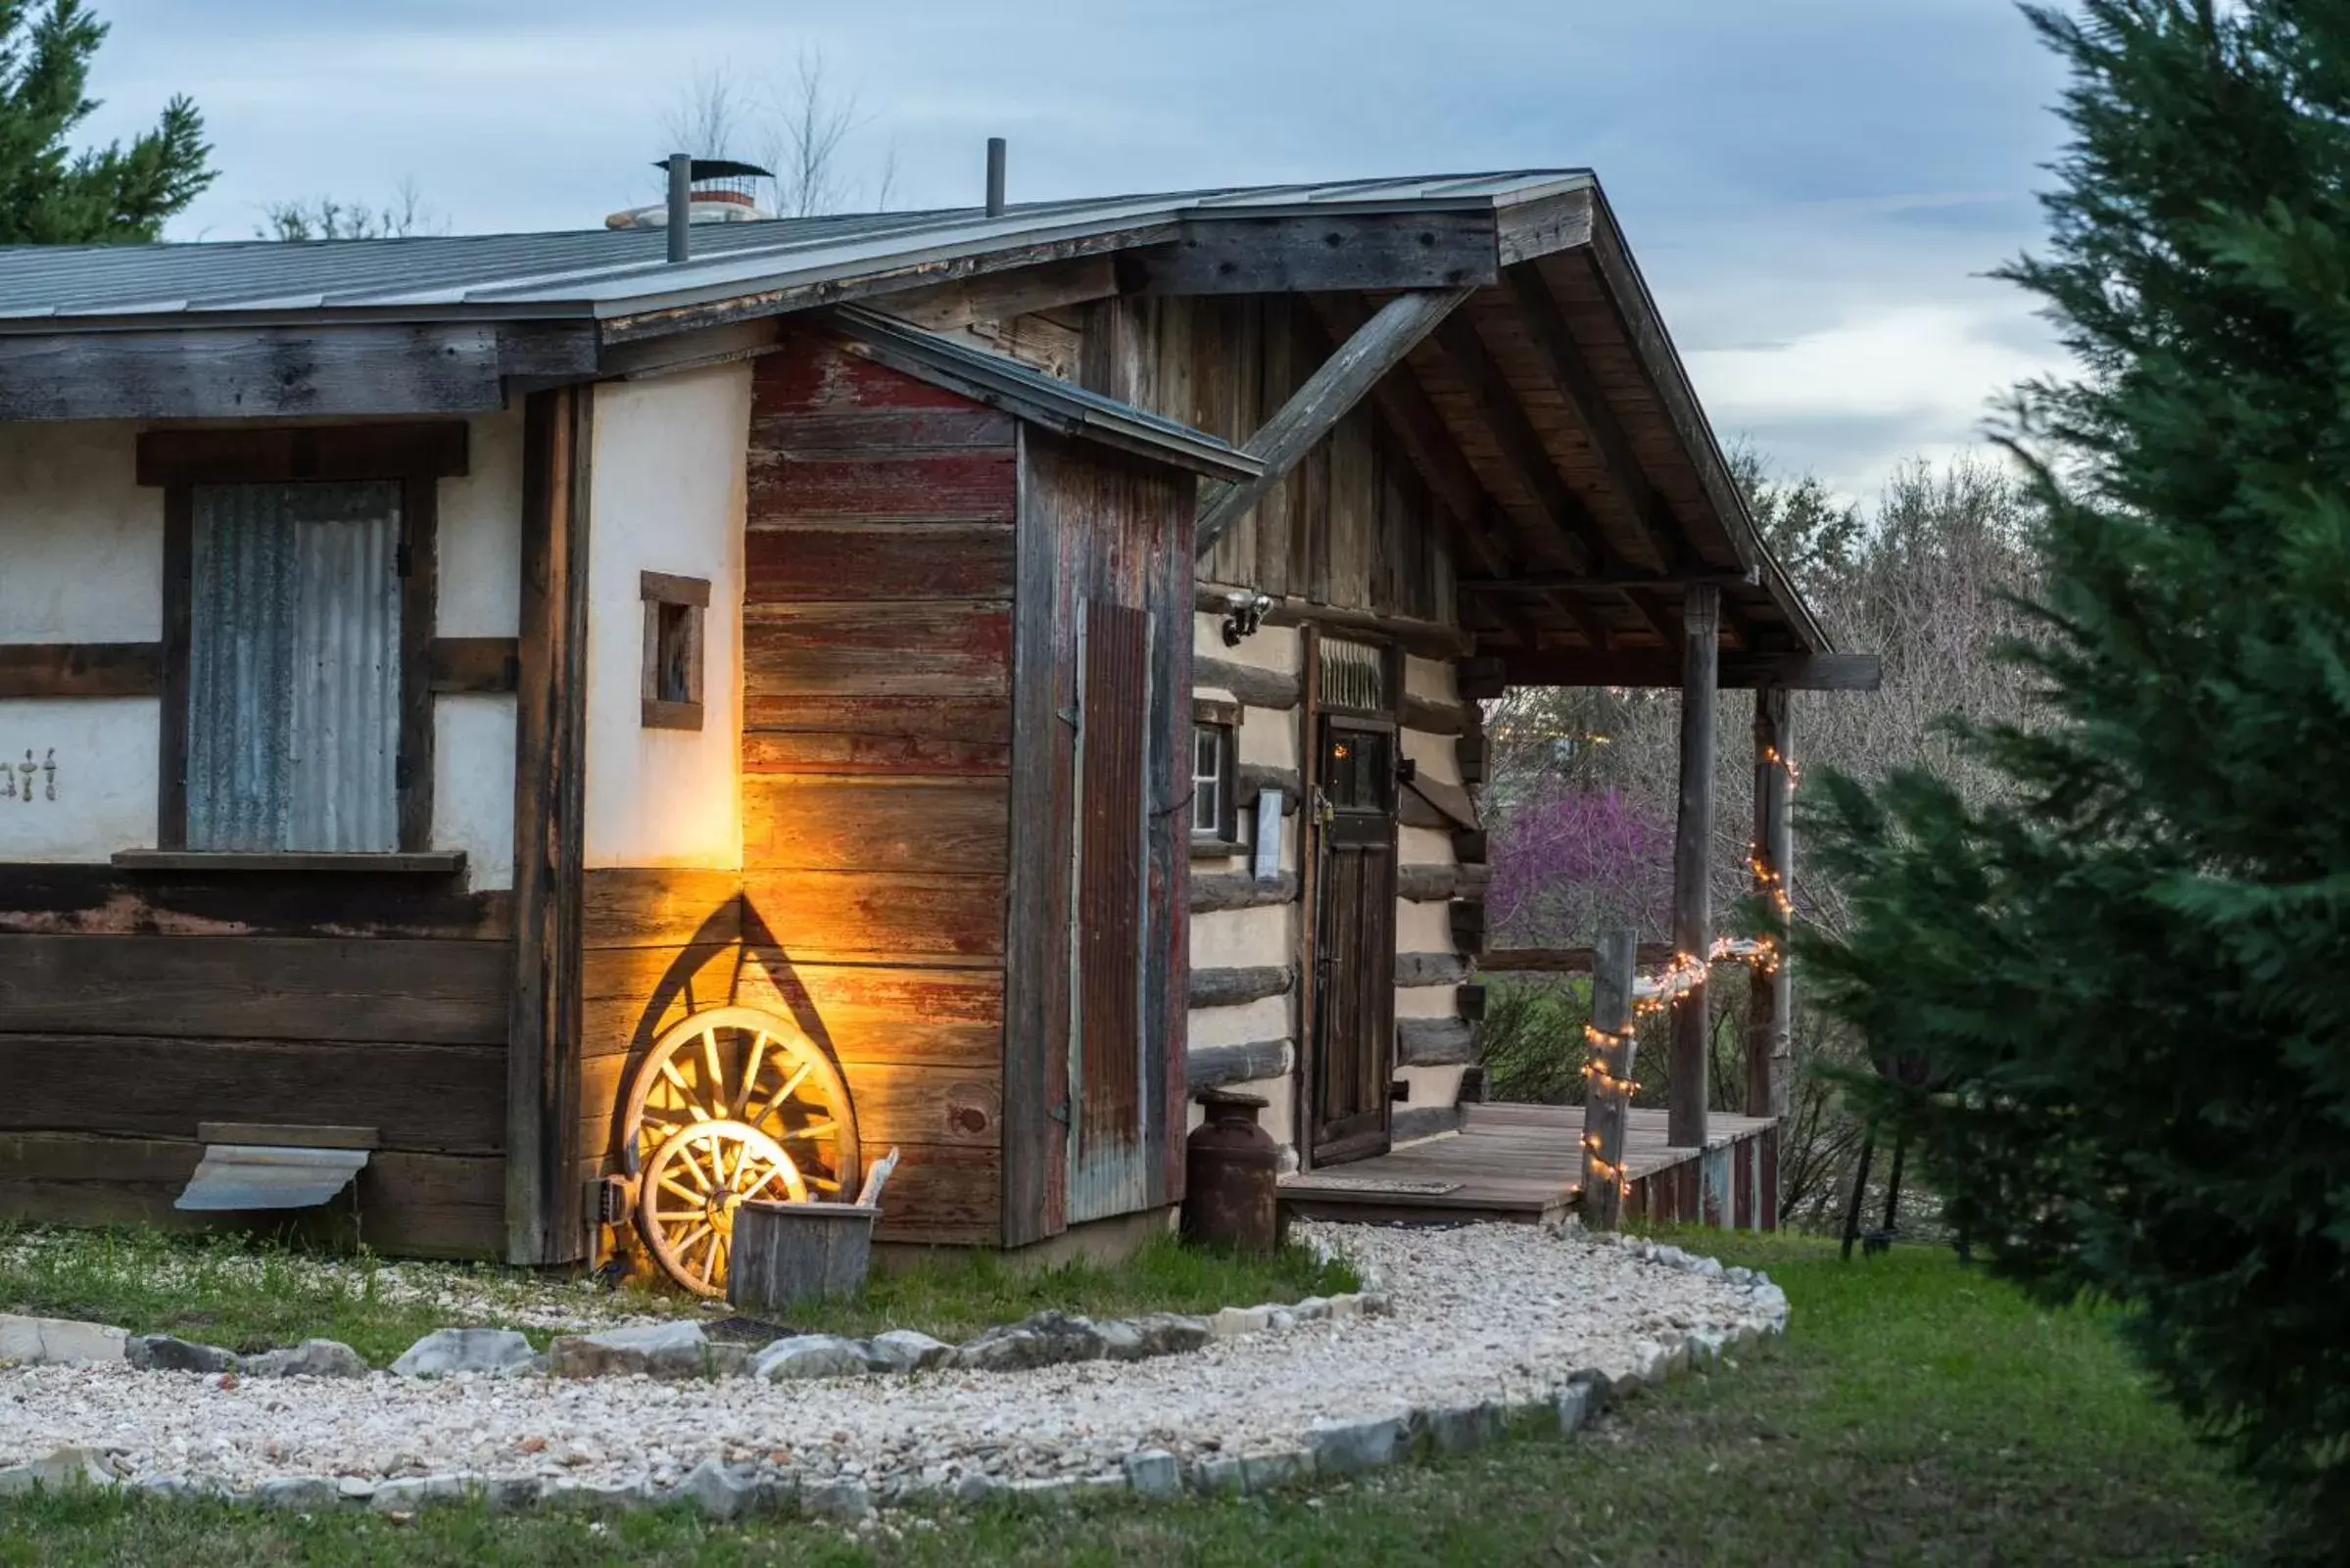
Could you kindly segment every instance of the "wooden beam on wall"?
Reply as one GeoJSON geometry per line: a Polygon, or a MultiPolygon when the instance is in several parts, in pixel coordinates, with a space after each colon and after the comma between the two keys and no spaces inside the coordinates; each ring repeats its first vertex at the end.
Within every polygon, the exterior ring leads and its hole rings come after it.
{"type": "MultiPolygon", "coordinates": [[[[1479,688],[1474,694],[1491,695],[1508,687],[1584,687],[1677,688],[1683,683],[1679,661],[1672,653],[1650,649],[1604,652],[1555,649],[1531,652],[1507,652],[1463,661],[1463,676],[1479,688]]],[[[1868,691],[1879,689],[1882,679],[1881,660],[1875,654],[1805,654],[1735,653],[1720,656],[1717,685],[1723,689],[1745,689],[1774,685],[1791,690],[1868,691]]]]}
{"type": "Polygon", "coordinates": [[[1194,544],[1203,555],[1228,528],[1260,501],[1398,362],[1466,298],[1467,289],[1409,291],[1388,302],[1328,357],[1248,442],[1243,450],[1266,465],[1256,480],[1215,488],[1204,486],[1194,544]]]}
{"type": "Polygon", "coordinates": [[[1466,211],[1381,214],[1344,214],[1287,216],[1185,217],[1174,243],[1121,255],[1118,267],[1125,293],[1150,295],[1288,294],[1318,290],[1461,289],[1491,285],[1500,275],[1494,214],[1466,211]]]}
{"type": "MultiPolygon", "coordinates": [[[[0,420],[312,417],[488,412],[504,406],[506,363],[499,327],[493,322],[39,333],[0,337],[0,420]]],[[[582,373],[594,370],[592,352],[582,373]]],[[[547,357],[534,347],[534,363],[547,357]]]]}
{"type": "Polygon", "coordinates": [[[571,1261],[581,1256],[588,1236],[578,1174],[580,1043],[583,1004],[586,670],[593,388],[580,387],[534,393],[525,401],[521,607],[515,765],[514,979],[508,1015],[505,1212],[507,1260],[525,1265],[571,1261]]]}
{"type": "Polygon", "coordinates": [[[159,642],[116,642],[112,643],[39,643],[0,644],[0,698],[96,698],[159,696],[163,689],[163,649],[159,642]]]}
{"type": "MultiPolygon", "coordinates": [[[[1718,704],[1719,591],[1708,586],[1690,589],[1681,615],[1683,670],[1673,892],[1673,938],[1677,952],[1706,963],[1711,947],[1710,856],[1714,812],[1714,728],[1718,704]]],[[[1709,987],[1703,969],[1696,982],[1673,1000],[1667,1141],[1671,1147],[1702,1149],[1706,1144],[1709,987]]]]}

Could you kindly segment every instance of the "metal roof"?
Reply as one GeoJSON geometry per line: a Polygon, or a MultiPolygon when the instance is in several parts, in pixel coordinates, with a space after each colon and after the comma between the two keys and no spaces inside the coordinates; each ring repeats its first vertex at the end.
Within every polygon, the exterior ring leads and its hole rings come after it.
{"type": "Polygon", "coordinates": [[[1498,209],[1588,187],[1588,170],[1550,169],[1224,189],[1017,205],[995,217],[977,208],[696,225],[692,261],[670,264],[659,228],[297,242],[263,241],[0,247],[0,330],[54,330],[78,322],[153,321],[159,326],[216,319],[350,313],[379,319],[435,320],[458,317],[606,316],[719,299],[776,285],[851,277],[903,265],[1178,222],[1187,216],[1498,209]]]}

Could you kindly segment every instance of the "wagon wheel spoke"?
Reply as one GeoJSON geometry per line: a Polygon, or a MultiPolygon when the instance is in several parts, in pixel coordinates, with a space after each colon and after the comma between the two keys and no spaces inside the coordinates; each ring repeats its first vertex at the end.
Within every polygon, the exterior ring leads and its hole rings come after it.
{"type": "Polygon", "coordinates": [[[788,1142],[806,1138],[826,1136],[838,1131],[838,1123],[830,1119],[809,1122],[801,1127],[775,1135],[778,1142],[788,1142]]]}
{"type": "Polygon", "coordinates": [[[743,1114],[753,1091],[761,1069],[768,1037],[764,1030],[753,1030],[751,1034],[740,1088],[732,1103],[730,1114],[737,1119],[743,1119],[743,1114]]]}
{"type": "Polygon", "coordinates": [[[761,1107],[756,1115],[746,1115],[743,1119],[752,1126],[760,1125],[783,1105],[787,1103],[814,1071],[814,1062],[807,1062],[802,1064],[761,1107]]]}
{"type": "Polygon", "coordinates": [[[673,1177],[664,1174],[658,1178],[658,1186],[676,1196],[696,1204],[702,1202],[702,1195],[673,1177]]]}
{"type": "Polygon", "coordinates": [[[702,1057],[708,1075],[707,1089],[714,1093],[720,1104],[727,1101],[725,1072],[720,1060],[715,1026],[703,1030],[700,1036],[702,1047],[702,1057]]]}

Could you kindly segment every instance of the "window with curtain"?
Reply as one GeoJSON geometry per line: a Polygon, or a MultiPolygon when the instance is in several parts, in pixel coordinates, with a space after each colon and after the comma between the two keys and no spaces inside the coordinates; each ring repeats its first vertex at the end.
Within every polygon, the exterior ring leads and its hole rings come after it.
{"type": "Polygon", "coordinates": [[[401,486],[396,482],[198,485],[192,493],[186,804],[188,848],[197,850],[390,852],[399,848],[397,777],[401,691],[401,486]]]}

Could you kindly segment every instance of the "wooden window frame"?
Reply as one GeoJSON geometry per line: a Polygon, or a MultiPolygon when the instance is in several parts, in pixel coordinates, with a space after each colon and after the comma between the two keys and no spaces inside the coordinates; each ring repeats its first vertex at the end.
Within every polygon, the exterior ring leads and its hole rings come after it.
{"type": "Polygon", "coordinates": [[[467,472],[467,426],[461,420],[359,425],[150,430],[136,438],[136,482],[164,492],[163,664],[157,850],[186,852],[188,710],[192,634],[193,491],[197,485],[259,485],[314,482],[386,482],[399,484],[401,511],[400,692],[395,768],[398,851],[382,863],[396,867],[429,849],[433,808],[434,741],[434,634],[437,605],[438,481],[467,472]]]}
{"type": "Polygon", "coordinates": [[[647,571],[641,572],[641,596],[644,603],[644,641],[642,667],[642,724],[643,728],[700,732],[704,721],[704,663],[706,641],[706,615],[711,590],[710,580],[647,571]],[[686,618],[688,700],[663,697],[660,675],[663,612],[682,611],[686,618]]]}
{"type": "Polygon", "coordinates": [[[1233,854],[1243,847],[1239,841],[1237,796],[1237,762],[1238,731],[1242,711],[1237,704],[1201,699],[1194,702],[1190,763],[1187,774],[1196,794],[1198,779],[1197,762],[1198,731],[1211,730],[1222,733],[1218,784],[1219,796],[1216,827],[1212,832],[1198,828],[1195,815],[1188,828],[1192,849],[1233,854]]]}

